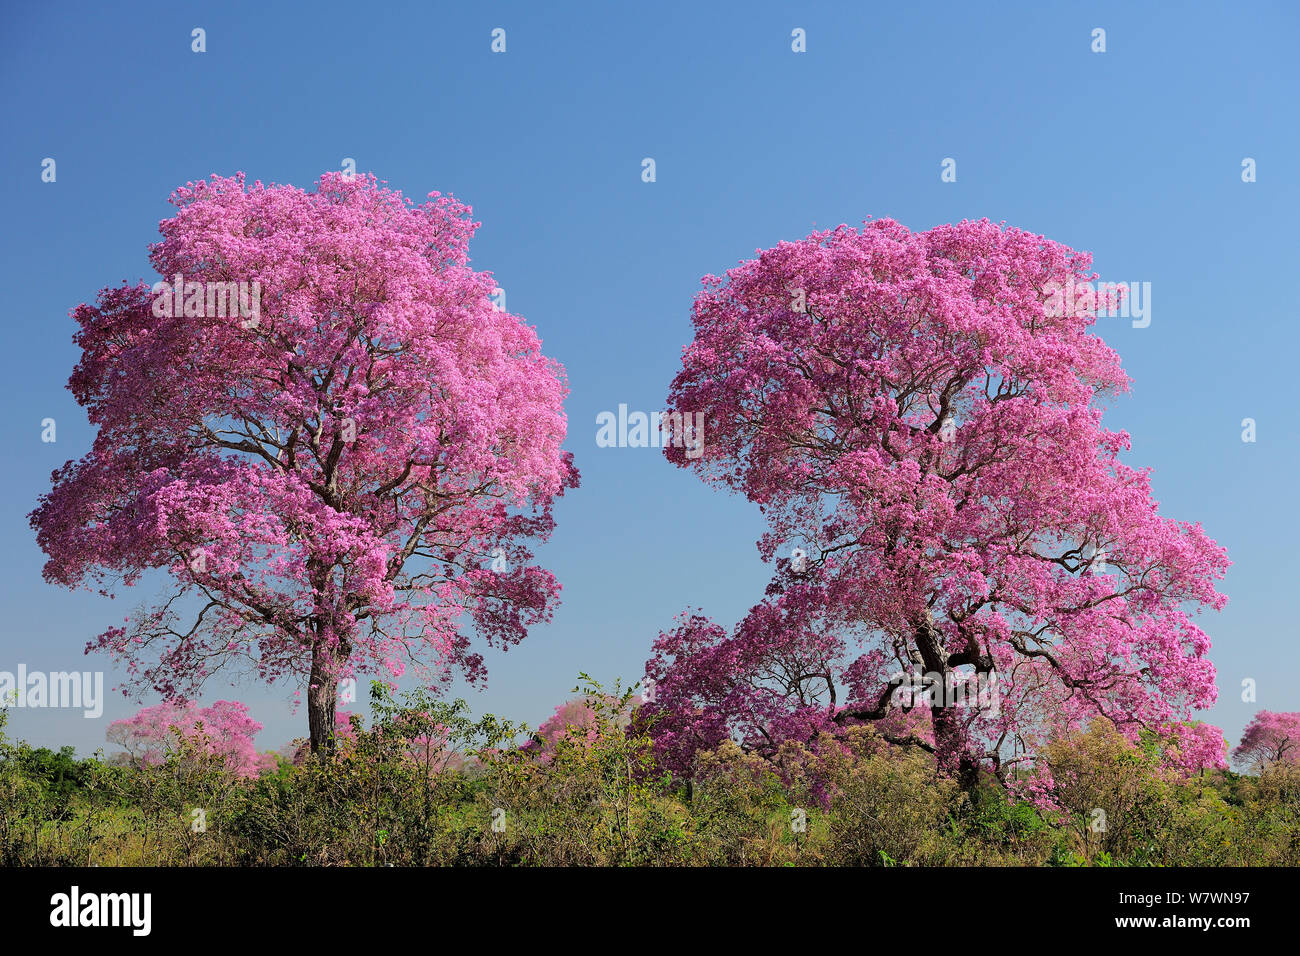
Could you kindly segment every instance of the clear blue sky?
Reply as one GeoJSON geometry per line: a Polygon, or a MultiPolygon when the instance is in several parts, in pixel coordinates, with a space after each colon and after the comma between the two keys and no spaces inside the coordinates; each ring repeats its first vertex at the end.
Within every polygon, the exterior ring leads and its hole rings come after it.
{"type": "MultiPolygon", "coordinates": [[[[1208,715],[1234,741],[1255,709],[1300,710],[1294,599],[1300,522],[1293,505],[1297,457],[1297,213],[1300,209],[1296,8],[1290,4],[971,3],[486,4],[223,4],[12,4],[0,40],[0,104],[5,342],[0,410],[0,670],[108,668],[108,659],[82,656],[85,642],[150,594],[110,601],[46,586],[27,516],[56,466],[87,451],[92,433],[64,385],[76,358],[67,311],[105,286],[151,276],[146,255],[172,188],[215,172],[307,186],[346,157],[418,200],[437,188],[470,203],[484,224],[471,248],[476,267],[490,270],[570,375],[569,439],[583,484],[559,506],[557,534],[542,555],[565,587],[556,619],[509,653],[490,655],[490,689],[469,697],[474,708],[537,724],[569,693],[582,669],[603,680],[639,678],[654,635],[687,605],[731,625],[759,598],[769,573],[753,546],[763,527],[754,506],[713,493],[650,449],[597,448],[595,416],[604,409],[659,410],[690,334],[689,307],[700,277],[811,229],[888,215],[917,230],[968,217],[1001,220],[1092,252],[1103,279],[1152,283],[1151,325],[1102,318],[1098,329],[1120,353],[1136,387],[1106,420],[1133,433],[1132,463],[1150,465],[1164,514],[1202,522],[1232,558],[1226,611],[1205,619],[1220,677],[1220,705],[1208,715]],[[41,443],[42,418],[57,419],[57,443],[41,443]],[[1241,442],[1242,418],[1257,419],[1258,442],[1241,442]],[[1240,701],[1242,678],[1258,681],[1258,702],[1240,701]],[[1242,158],[1257,160],[1258,182],[1241,182],[1242,158]],[[191,53],[192,28],[206,29],[207,53],[191,53]],[[957,160],[957,182],[940,182],[940,161],[957,160]],[[491,53],[491,30],[506,29],[507,53],[491,53]],[[656,159],[657,183],[641,182],[642,158],[656,159]],[[807,53],[791,52],[793,28],[807,30],[807,53]],[[57,160],[57,182],[41,182],[43,158],[57,160]],[[1090,51],[1094,27],[1106,29],[1106,53],[1090,51]]],[[[100,746],[107,723],[139,706],[114,694],[100,721],[62,710],[12,710],[11,731],[40,745],[100,746]]],[[[306,712],[291,715],[290,688],[214,687],[206,699],[244,699],[266,726],[258,742],[266,750],[305,733],[306,712]]]]}

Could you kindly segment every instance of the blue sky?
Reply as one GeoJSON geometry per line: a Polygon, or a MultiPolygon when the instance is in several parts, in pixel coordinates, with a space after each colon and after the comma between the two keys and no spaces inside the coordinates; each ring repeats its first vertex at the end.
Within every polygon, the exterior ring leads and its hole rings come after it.
{"type": "MultiPolygon", "coordinates": [[[[753,546],[763,527],[753,505],[714,493],[649,449],[597,448],[595,417],[602,410],[659,410],[690,334],[689,306],[702,274],[720,273],[760,248],[822,228],[890,215],[914,229],[987,216],[1092,252],[1103,280],[1151,282],[1151,325],[1101,318],[1097,329],[1121,354],[1135,389],[1108,414],[1107,425],[1132,432],[1132,463],[1150,465],[1163,514],[1200,522],[1230,553],[1227,610],[1203,619],[1219,671],[1220,703],[1208,716],[1234,741],[1255,709],[1300,711],[1294,594],[1300,521],[1295,511],[1297,295],[1297,12],[1290,4],[813,4],[741,3],[397,5],[220,3],[14,5],[0,41],[0,189],[6,342],[0,396],[0,670],[108,669],[108,659],[83,656],[85,642],[151,594],[109,600],[46,586],[27,516],[57,466],[86,452],[93,435],[64,384],[77,358],[68,311],[105,286],[152,276],[145,254],[174,187],[216,172],[306,186],[347,158],[418,200],[436,188],[471,204],[483,225],[470,250],[570,374],[569,437],[583,485],[559,505],[557,533],[541,555],[565,587],[556,618],[508,653],[489,655],[490,689],[468,695],[473,709],[539,724],[585,671],[605,681],[638,679],[656,633],[689,605],[731,625],[759,598],[770,573],[753,546]],[[41,442],[43,418],[57,420],[57,442],[41,442]],[[956,159],[957,182],[941,182],[940,162],[956,159]],[[806,30],[807,53],[791,52],[792,29],[806,30]],[[1244,417],[1257,420],[1257,442],[1240,440],[1244,417]],[[491,52],[491,30],[506,30],[506,53],[491,52]],[[206,30],[206,53],[191,52],[193,28],[206,30]],[[1240,700],[1244,678],[1257,681],[1257,702],[1240,700]],[[1257,161],[1257,182],[1242,182],[1243,158],[1257,161]],[[56,159],[57,181],[41,181],[43,158],[56,159]],[[656,160],[657,182],[641,181],[644,157],[656,160]],[[1106,53],[1091,52],[1096,27],[1106,29],[1106,53]]],[[[11,711],[11,733],[44,746],[100,747],[106,725],[139,705],[113,694],[101,720],[59,709],[11,711]]],[[[291,688],[213,686],[205,699],[243,699],[266,726],[258,742],[266,750],[305,733],[306,712],[291,713],[291,688]]]]}

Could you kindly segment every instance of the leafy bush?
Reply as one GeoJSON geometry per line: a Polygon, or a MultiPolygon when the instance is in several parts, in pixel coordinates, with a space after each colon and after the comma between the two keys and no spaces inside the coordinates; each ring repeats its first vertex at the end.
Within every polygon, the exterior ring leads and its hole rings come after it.
{"type": "Polygon", "coordinates": [[[631,690],[606,690],[585,677],[580,707],[561,707],[543,734],[490,717],[474,720],[463,701],[443,702],[417,691],[395,702],[381,684],[372,688],[370,728],[354,714],[332,757],[281,757],[255,777],[244,777],[201,732],[175,738],[157,760],[124,765],[9,741],[0,709],[0,863],[11,865],[667,866],[1150,865],[1300,865],[1300,766],[1284,760],[1266,767],[1258,777],[1208,769],[1194,775],[1171,769],[1156,740],[1135,745],[1102,721],[1046,744],[1040,764],[1004,789],[990,777],[971,793],[935,773],[933,756],[889,744],[869,725],[803,744],[789,741],[764,758],[728,740],[696,755],[690,779],[676,778],[657,762],[647,723],[635,717],[631,690]]]}

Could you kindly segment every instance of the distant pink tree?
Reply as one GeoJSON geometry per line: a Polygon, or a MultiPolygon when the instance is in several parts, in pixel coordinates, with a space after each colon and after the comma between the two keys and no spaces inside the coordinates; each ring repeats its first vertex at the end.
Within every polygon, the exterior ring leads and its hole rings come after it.
{"type": "Polygon", "coordinates": [[[575,698],[558,706],[553,714],[539,726],[530,740],[521,745],[521,749],[533,752],[544,762],[549,762],[553,757],[558,742],[562,739],[589,744],[597,740],[598,732],[596,714],[585,698],[575,698]]]}
{"type": "Polygon", "coordinates": [[[478,757],[466,754],[450,743],[446,729],[437,728],[431,733],[419,734],[409,739],[406,752],[408,757],[419,766],[431,773],[449,772],[464,772],[478,765],[478,757]]]}
{"type": "Polygon", "coordinates": [[[1253,717],[1244,730],[1240,743],[1233,751],[1233,760],[1240,766],[1257,772],[1272,764],[1283,762],[1300,763],[1300,712],[1274,712],[1262,710],[1253,717]]]}
{"type": "MultiPolygon", "coordinates": [[[[544,763],[551,762],[561,739],[582,746],[589,746],[597,741],[601,732],[602,718],[589,695],[571,699],[560,705],[537,729],[530,740],[521,745],[520,749],[532,752],[544,763]]],[[[642,702],[636,695],[630,698],[626,707],[620,708],[618,698],[604,694],[603,713],[616,727],[625,728],[630,723],[632,712],[642,702]]]]}
{"type": "Polygon", "coordinates": [[[470,636],[507,647],[552,614],[560,587],[552,574],[532,564],[529,543],[552,532],[552,499],[578,484],[566,438],[564,369],[542,354],[536,331],[493,303],[494,279],[469,267],[470,208],[437,193],[419,207],[369,177],[328,173],[313,191],[216,176],[178,189],[149,256],[161,282],[109,288],[73,311],[81,357],[68,385],[98,431],[89,454],[60,468],[30,519],[48,559],[43,576],[59,585],[132,585],[150,570],[168,571],[176,587],[163,601],[89,642],[126,661],[133,681],[169,697],[189,697],[219,669],[243,667],[270,683],[286,677],[305,684],[311,745],[317,752],[331,745],[338,681],[364,671],[397,677],[411,660],[435,688],[462,674],[473,684],[485,680],[485,665],[470,636]]]}
{"type": "Polygon", "coordinates": [[[1101,427],[1102,405],[1129,387],[1117,354],[1094,332],[1096,297],[1070,296],[1076,306],[1062,309],[1063,293],[1093,281],[1089,257],[1043,237],[983,220],[913,232],[888,218],[781,243],[719,277],[706,276],[693,308],[694,335],[669,391],[665,452],[670,461],[757,504],[769,524],[758,550],[777,567],[766,597],[730,634],[697,615],[660,637],[646,675],[655,679],[658,741],[680,759],[726,735],[739,735],[751,749],[773,751],[783,740],[888,717],[904,680],[938,688],[996,680],[998,707],[951,707],[940,693],[927,706],[931,732],[916,745],[933,750],[940,771],[974,787],[982,766],[1003,777],[1056,729],[1105,715],[1132,741],[1144,730],[1165,734],[1217,699],[1209,640],[1192,615],[1226,603],[1214,586],[1228,568],[1227,553],[1196,525],[1160,516],[1147,473],[1123,462],[1129,435],[1101,427]]]}
{"type": "Polygon", "coordinates": [[[1205,770],[1227,770],[1228,743],[1220,727],[1201,721],[1194,721],[1170,726],[1164,740],[1163,755],[1171,768],[1184,774],[1200,773],[1205,770]]]}
{"type": "Polygon", "coordinates": [[[267,754],[259,754],[254,745],[254,738],[263,725],[250,717],[246,704],[230,701],[218,701],[209,707],[201,708],[193,702],[167,702],[142,709],[132,718],[112,722],[106,732],[106,739],[123,747],[134,763],[145,766],[158,765],[184,741],[199,746],[202,752],[221,757],[227,770],[239,777],[251,777],[274,765],[274,756],[267,754]]]}

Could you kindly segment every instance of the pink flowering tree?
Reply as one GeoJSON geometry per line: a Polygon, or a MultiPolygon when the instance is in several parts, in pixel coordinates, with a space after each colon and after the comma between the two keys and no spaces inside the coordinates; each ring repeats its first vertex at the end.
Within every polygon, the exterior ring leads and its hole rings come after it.
{"type": "Polygon", "coordinates": [[[546,719],[520,749],[535,753],[542,762],[550,762],[559,743],[562,739],[581,746],[588,746],[595,743],[605,725],[626,728],[631,721],[632,711],[641,704],[640,698],[632,695],[624,706],[616,695],[602,694],[598,700],[587,694],[573,698],[558,706],[552,715],[546,719]]]}
{"type": "Polygon", "coordinates": [[[664,441],[669,460],[757,503],[768,522],[759,553],[777,566],[766,597],[731,634],[697,615],[660,637],[646,674],[654,680],[659,740],[681,765],[697,749],[730,734],[759,750],[918,706],[929,716],[926,734],[907,727],[898,741],[934,751],[940,770],[974,786],[981,766],[999,775],[1028,758],[1051,730],[1105,715],[1133,741],[1144,730],[1168,732],[1217,699],[1208,640],[1194,616],[1226,602],[1214,587],[1229,566],[1225,552],[1200,527],[1159,515],[1147,472],[1124,463],[1129,436],[1101,427],[1102,404],[1129,387],[1117,354],[1092,332],[1094,299],[1063,309],[1061,289],[1088,288],[1090,257],[1039,236],[980,220],[913,233],[885,219],[782,243],[718,277],[708,276],[693,308],[694,335],[669,393],[667,422],[697,423],[678,441],[664,441]],[[997,692],[991,706],[955,706],[969,686],[997,692]]]}
{"type": "Polygon", "coordinates": [[[1227,770],[1228,743],[1220,727],[1198,720],[1172,724],[1166,728],[1160,740],[1161,755],[1167,768],[1182,776],[1203,773],[1208,770],[1227,770]]]}
{"type": "Polygon", "coordinates": [[[1239,745],[1233,750],[1232,758],[1239,766],[1259,772],[1269,765],[1282,762],[1300,763],[1300,712],[1280,713],[1262,710],[1254,716],[1245,729],[1239,745]]]}
{"type": "Polygon", "coordinates": [[[254,738],[263,725],[251,718],[246,705],[231,701],[218,701],[209,707],[200,708],[193,702],[167,702],[142,709],[132,718],[112,722],[106,732],[106,739],[123,747],[133,763],[142,766],[159,765],[184,742],[197,746],[202,752],[221,757],[227,770],[239,777],[252,777],[275,764],[274,755],[259,754],[254,745],[254,738]]]}
{"type": "Polygon", "coordinates": [[[418,206],[369,178],[330,173],[312,191],[216,177],[178,189],[149,257],[162,282],[109,288],[73,312],[82,355],[68,385],[99,431],[89,454],[60,468],[31,518],[51,582],[68,586],[131,586],[149,571],[164,571],[176,585],[162,600],[89,642],[125,660],[132,679],[171,698],[187,698],[219,670],[306,685],[312,750],[330,748],[338,681],[363,671],[395,677],[414,665],[427,685],[441,686],[458,674],[480,683],[486,671],[471,638],[506,647],[551,615],[560,588],[552,574],[532,564],[530,545],[552,531],[552,499],[578,483],[564,440],[564,370],[541,353],[539,336],[519,318],[493,306],[493,277],[469,268],[467,244],[476,227],[469,208],[439,194],[418,206]]]}

